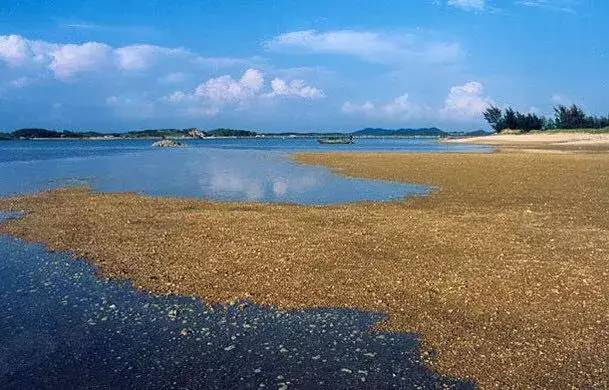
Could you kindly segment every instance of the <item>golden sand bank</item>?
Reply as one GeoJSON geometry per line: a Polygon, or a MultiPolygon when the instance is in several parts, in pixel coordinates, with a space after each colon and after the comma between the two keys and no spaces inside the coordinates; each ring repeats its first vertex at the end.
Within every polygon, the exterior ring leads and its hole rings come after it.
{"type": "Polygon", "coordinates": [[[24,210],[26,217],[0,225],[0,232],[47,244],[52,250],[69,250],[94,262],[106,276],[130,278],[137,287],[157,292],[196,295],[211,303],[242,299],[286,309],[325,306],[347,307],[388,313],[389,319],[383,328],[422,334],[424,355],[439,372],[473,379],[483,387],[605,387],[609,385],[609,154],[537,154],[513,152],[486,154],[432,154],[354,153],[306,154],[295,157],[303,163],[324,165],[348,175],[429,184],[439,188],[432,196],[385,203],[368,202],[333,206],[310,206],[222,203],[194,200],[149,197],[133,194],[101,194],[82,189],[66,189],[10,199],[0,199],[0,209],[24,210]]]}

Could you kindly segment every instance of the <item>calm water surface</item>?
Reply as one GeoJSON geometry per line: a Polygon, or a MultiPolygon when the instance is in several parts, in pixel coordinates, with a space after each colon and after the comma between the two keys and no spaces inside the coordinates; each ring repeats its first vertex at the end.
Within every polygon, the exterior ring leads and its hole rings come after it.
{"type": "MultiPolygon", "coordinates": [[[[369,329],[385,317],[381,314],[331,308],[299,311],[282,311],[245,303],[223,307],[210,307],[190,297],[157,296],[139,291],[126,282],[106,280],[97,276],[92,266],[65,253],[49,253],[43,246],[30,244],[10,237],[0,237],[0,389],[51,389],[128,388],[132,389],[321,388],[336,389],[359,388],[472,388],[473,384],[441,376],[431,371],[419,360],[419,337],[413,334],[371,333],[369,329]]],[[[361,140],[354,145],[322,147],[313,140],[205,140],[190,143],[187,149],[158,150],[150,148],[150,141],[72,141],[0,142],[0,196],[33,192],[50,188],[85,184],[104,191],[134,191],[155,195],[192,196],[223,200],[287,202],[317,204],[364,200],[385,200],[427,191],[425,187],[370,180],[347,179],[333,174],[324,168],[298,165],[287,159],[289,152],[307,150],[397,150],[445,152],[482,149],[438,144],[430,140],[361,140]]]]}
{"type": "Polygon", "coordinates": [[[311,204],[322,204],[369,200],[388,200],[426,192],[428,188],[418,185],[349,178],[333,174],[327,168],[295,164],[288,157],[291,152],[328,150],[373,151],[451,152],[486,149],[476,146],[452,145],[441,144],[431,139],[362,139],[351,145],[320,146],[314,139],[218,139],[214,140],[189,141],[186,149],[151,149],[149,140],[127,141],[13,141],[0,143],[0,196],[34,192],[51,188],[73,185],[87,185],[102,191],[131,191],[154,195],[200,197],[218,200],[280,202],[311,204]]]}

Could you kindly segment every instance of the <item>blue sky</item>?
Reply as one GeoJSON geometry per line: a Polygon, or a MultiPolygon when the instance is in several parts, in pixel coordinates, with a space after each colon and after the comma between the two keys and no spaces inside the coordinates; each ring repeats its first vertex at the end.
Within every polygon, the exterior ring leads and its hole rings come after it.
{"type": "Polygon", "coordinates": [[[13,0],[0,2],[0,130],[34,126],[68,129],[125,130],[137,128],[183,127],[227,127],[276,131],[349,130],[365,127],[408,127],[437,126],[455,131],[486,128],[480,114],[490,103],[549,115],[554,104],[576,103],[597,114],[609,114],[609,2],[604,0],[467,0],[223,1],[105,0],[53,1],[13,0]]]}

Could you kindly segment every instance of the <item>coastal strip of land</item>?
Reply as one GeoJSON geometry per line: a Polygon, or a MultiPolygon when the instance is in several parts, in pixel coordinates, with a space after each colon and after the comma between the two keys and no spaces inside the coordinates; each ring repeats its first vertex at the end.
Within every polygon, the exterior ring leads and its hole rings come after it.
{"type": "Polygon", "coordinates": [[[128,193],[99,193],[84,189],[71,188],[0,200],[0,210],[24,211],[24,217],[0,224],[0,232],[47,245],[52,250],[67,250],[94,262],[105,276],[131,279],[136,287],[155,292],[195,295],[210,303],[245,300],[286,309],[316,307],[345,307],[388,313],[383,329],[419,333],[423,339],[422,356],[439,372],[474,379],[482,388],[571,387],[608,387],[609,377],[609,153],[533,153],[513,151],[509,153],[435,154],[379,153],[334,153],[300,154],[295,157],[300,163],[324,165],[345,175],[432,185],[436,190],[433,195],[390,202],[369,202],[330,206],[224,203],[201,200],[152,197],[128,193]]]}
{"type": "Polygon", "coordinates": [[[578,130],[569,131],[564,130],[560,131],[554,131],[534,132],[522,134],[502,134],[504,133],[475,137],[467,137],[447,139],[443,142],[452,143],[472,144],[485,145],[492,145],[509,149],[555,151],[563,151],[567,150],[585,152],[609,151],[609,132],[597,130],[597,131],[592,130],[588,131],[578,130]]]}

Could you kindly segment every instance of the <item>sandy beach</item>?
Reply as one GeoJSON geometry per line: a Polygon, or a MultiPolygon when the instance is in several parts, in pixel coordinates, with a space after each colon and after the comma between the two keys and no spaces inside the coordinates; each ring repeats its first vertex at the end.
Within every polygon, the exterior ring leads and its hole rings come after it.
{"type": "Polygon", "coordinates": [[[556,133],[541,133],[519,134],[496,134],[487,136],[466,138],[451,139],[444,141],[448,143],[457,143],[487,145],[518,148],[531,148],[554,149],[563,150],[567,149],[575,150],[579,149],[586,150],[609,150],[609,133],[562,132],[556,133]]]}
{"type": "Polygon", "coordinates": [[[430,196],[392,202],[369,202],[332,206],[227,203],[144,196],[130,193],[112,194],[72,188],[0,200],[0,209],[25,211],[24,218],[0,225],[0,232],[47,245],[52,250],[68,250],[95,263],[105,276],[131,279],[136,287],[155,292],[195,295],[210,303],[245,300],[286,309],[308,307],[350,307],[389,314],[383,329],[419,333],[423,341],[423,356],[439,372],[475,380],[482,388],[564,387],[605,387],[609,385],[609,201],[609,155],[602,153],[536,154],[515,152],[481,154],[332,153],[304,154],[294,157],[303,164],[321,164],[346,175],[433,185],[438,190],[430,196]]]}

